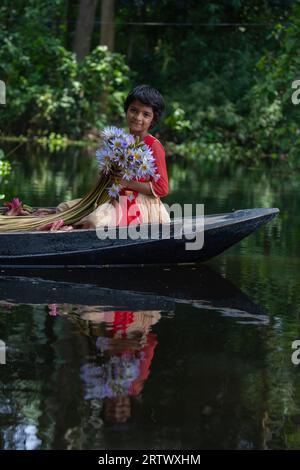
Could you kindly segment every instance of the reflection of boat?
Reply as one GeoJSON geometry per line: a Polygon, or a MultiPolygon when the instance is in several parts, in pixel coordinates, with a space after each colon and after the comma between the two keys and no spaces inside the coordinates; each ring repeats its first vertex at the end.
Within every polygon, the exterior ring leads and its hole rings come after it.
{"type": "Polygon", "coordinates": [[[164,269],[155,266],[144,268],[113,268],[54,270],[37,269],[31,270],[30,275],[28,270],[5,269],[0,277],[0,300],[16,303],[27,304],[43,304],[58,303],[86,305],[102,305],[104,309],[154,310],[173,311],[181,304],[185,304],[197,308],[220,311],[222,315],[243,317],[266,321],[268,317],[261,307],[250,300],[248,296],[242,292],[230,282],[207,266],[203,265],[198,267],[180,266],[164,269]]]}
{"type": "MultiPolygon", "coordinates": [[[[76,230],[68,232],[22,232],[0,233],[0,266],[81,266],[157,264],[192,263],[207,260],[219,254],[241,240],[272,219],[279,213],[278,209],[250,209],[248,210],[240,210],[226,214],[212,215],[204,217],[204,232],[203,231],[203,218],[199,217],[187,219],[184,226],[177,220],[172,221],[170,228],[170,235],[167,239],[163,234],[165,226],[161,225],[157,227],[158,231],[156,238],[141,238],[133,239],[125,236],[124,229],[122,228],[124,238],[121,238],[119,231],[116,238],[98,238],[95,230],[76,230]],[[202,237],[204,233],[204,244],[201,249],[187,249],[186,242],[192,245],[197,236],[202,237]],[[183,231],[182,237],[177,235],[183,231]]],[[[145,226],[145,233],[149,229],[145,226]]]]}

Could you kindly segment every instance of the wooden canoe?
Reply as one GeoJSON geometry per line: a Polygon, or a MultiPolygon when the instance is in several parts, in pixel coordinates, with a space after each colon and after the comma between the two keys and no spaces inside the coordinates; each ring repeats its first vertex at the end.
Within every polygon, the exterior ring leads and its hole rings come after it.
{"type": "Polygon", "coordinates": [[[116,239],[108,238],[104,239],[98,238],[95,229],[51,232],[0,232],[0,267],[12,266],[19,267],[61,267],[84,266],[88,267],[125,265],[196,263],[204,261],[218,255],[256,230],[273,219],[280,211],[276,208],[266,208],[261,209],[253,209],[239,210],[229,213],[204,216],[204,221],[198,217],[189,219],[188,229],[183,228],[183,234],[179,239],[177,229],[181,222],[175,218],[171,223],[169,239],[162,238],[163,226],[158,226],[158,236],[154,238],[143,239],[139,238],[135,239],[117,237],[116,239]],[[198,231],[204,233],[204,244],[202,248],[197,250],[186,250],[186,242],[192,243],[191,232],[196,238],[198,231]]]}

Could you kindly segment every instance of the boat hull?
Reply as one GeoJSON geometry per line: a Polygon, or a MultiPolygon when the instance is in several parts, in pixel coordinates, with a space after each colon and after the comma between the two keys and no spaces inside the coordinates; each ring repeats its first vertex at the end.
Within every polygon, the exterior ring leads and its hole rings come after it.
{"type": "Polygon", "coordinates": [[[183,234],[180,238],[176,238],[176,223],[171,223],[170,238],[166,239],[162,238],[162,226],[159,227],[160,238],[152,239],[99,239],[95,230],[76,230],[69,232],[20,232],[0,233],[0,266],[30,267],[34,266],[55,267],[123,265],[195,263],[205,261],[220,254],[271,220],[279,213],[279,209],[248,209],[225,214],[206,216],[200,225],[199,218],[193,219],[192,230],[183,234]],[[187,249],[187,243],[192,244],[191,233],[194,237],[194,241],[200,233],[204,234],[204,246],[200,249],[187,249]]]}

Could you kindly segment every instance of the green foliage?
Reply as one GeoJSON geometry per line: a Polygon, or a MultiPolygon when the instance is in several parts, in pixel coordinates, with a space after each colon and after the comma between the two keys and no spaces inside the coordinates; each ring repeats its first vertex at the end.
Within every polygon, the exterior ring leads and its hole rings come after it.
{"type": "Polygon", "coordinates": [[[163,130],[163,135],[179,144],[173,150],[187,159],[196,160],[206,158],[220,160],[225,159],[258,162],[265,160],[280,160],[297,161],[299,113],[290,102],[292,81],[297,79],[299,55],[297,51],[297,25],[299,21],[299,8],[294,1],[216,1],[211,2],[188,0],[184,2],[177,0],[172,2],[165,0],[160,1],[141,1],[134,11],[130,2],[125,2],[117,15],[124,20],[131,14],[131,21],[162,21],[168,23],[180,23],[180,26],[163,26],[156,28],[120,28],[117,36],[119,49],[127,54],[130,67],[137,72],[136,81],[144,81],[148,76],[166,96],[169,107],[163,130]],[[184,121],[189,121],[191,125],[185,128],[177,124],[172,103],[176,103],[179,109],[184,111],[184,121]],[[129,44],[140,44],[144,46],[134,48],[129,44]],[[237,26],[228,26],[234,22],[237,26]],[[125,42],[125,33],[129,40],[125,42]]]}
{"type": "Polygon", "coordinates": [[[163,131],[165,135],[169,131],[173,136],[173,138],[178,135],[187,135],[187,133],[191,128],[191,123],[186,117],[186,113],[184,109],[180,105],[178,102],[174,101],[169,105],[168,109],[168,113],[164,121],[164,129],[163,131]]]}
{"type": "Polygon", "coordinates": [[[295,1],[217,0],[210,2],[194,0],[160,0],[118,1],[116,11],[115,54],[98,45],[99,31],[94,30],[92,50],[79,65],[71,49],[76,11],[71,14],[63,0],[52,1],[16,0],[12,8],[10,0],[2,0],[0,10],[0,77],[7,85],[7,105],[1,109],[0,126],[6,134],[36,134],[42,143],[51,142],[52,150],[61,148],[68,142],[67,138],[82,138],[90,129],[102,127],[109,123],[121,124],[123,119],[123,101],[130,87],[139,83],[149,83],[159,88],[166,98],[167,114],[164,121],[158,128],[162,139],[177,144],[172,150],[186,159],[239,160],[250,163],[265,160],[282,160],[299,163],[299,108],[291,103],[292,83],[296,79],[300,64],[298,51],[300,8],[295,1]],[[173,25],[136,27],[128,22],[165,22],[173,25]]]}
{"type": "Polygon", "coordinates": [[[254,141],[259,141],[264,151],[274,153],[281,158],[288,158],[300,165],[300,155],[299,151],[300,137],[299,125],[300,121],[300,106],[292,103],[292,82],[299,78],[300,59],[299,54],[299,44],[300,34],[298,26],[300,15],[300,5],[295,5],[293,13],[289,20],[289,25],[286,29],[278,22],[272,34],[277,46],[271,51],[267,51],[257,64],[259,74],[257,82],[250,91],[248,96],[250,112],[247,129],[254,141]]]}
{"type": "Polygon", "coordinates": [[[11,169],[11,166],[9,162],[4,159],[5,155],[3,150],[0,147],[0,178],[6,176],[10,173],[11,169]]]}
{"type": "Polygon", "coordinates": [[[188,117],[192,116],[191,141],[177,146],[175,152],[184,157],[193,160],[205,158],[218,160],[236,160],[260,163],[261,159],[284,161],[300,166],[299,146],[300,142],[300,106],[292,104],[292,82],[298,78],[297,74],[300,67],[300,60],[297,52],[299,41],[299,30],[297,26],[300,16],[300,6],[295,4],[287,28],[278,22],[269,35],[267,47],[259,57],[253,49],[251,55],[249,51],[254,44],[248,44],[246,58],[242,57],[241,43],[239,51],[232,49],[223,53],[223,57],[229,59],[217,75],[214,68],[206,78],[189,84],[185,94],[181,96],[181,105],[185,110],[188,117]],[[236,70],[243,71],[234,80],[233,85],[230,84],[230,63],[235,58],[236,70]],[[248,74],[252,67],[252,79],[248,74]]]}
{"type": "Polygon", "coordinates": [[[106,46],[98,46],[87,56],[79,67],[80,82],[83,88],[80,105],[84,111],[84,118],[98,127],[102,127],[106,123],[110,121],[115,122],[120,120],[124,113],[123,107],[123,103],[128,91],[129,83],[129,68],[125,63],[124,58],[121,54],[109,52],[106,46]]]}
{"type": "Polygon", "coordinates": [[[31,133],[48,134],[49,130],[56,133],[66,133],[72,136],[81,136],[86,129],[112,121],[120,116],[121,104],[128,88],[128,80],[129,70],[121,54],[109,52],[106,47],[97,47],[82,63],[77,64],[74,54],[64,47],[63,35],[55,23],[59,24],[59,13],[63,14],[64,2],[60,0],[53,2],[16,2],[15,9],[11,10],[10,2],[5,2],[0,9],[0,41],[2,45],[0,52],[0,76],[7,84],[7,105],[1,110],[0,127],[8,133],[31,133]],[[22,21],[13,15],[20,15],[21,11],[23,15],[22,21]]]}
{"type": "Polygon", "coordinates": [[[5,194],[3,194],[2,195],[1,188],[4,182],[4,178],[10,174],[11,170],[11,166],[9,162],[4,159],[5,158],[5,154],[3,150],[0,147],[0,201],[5,198],[5,194]]]}

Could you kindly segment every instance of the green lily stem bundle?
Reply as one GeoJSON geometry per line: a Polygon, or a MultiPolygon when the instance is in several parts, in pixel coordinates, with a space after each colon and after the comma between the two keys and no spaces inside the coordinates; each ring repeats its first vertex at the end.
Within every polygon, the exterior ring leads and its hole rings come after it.
{"type": "Polygon", "coordinates": [[[106,175],[102,174],[93,189],[86,194],[77,204],[70,208],[60,212],[42,217],[32,216],[14,216],[0,215],[0,232],[33,231],[39,230],[44,226],[63,219],[65,225],[72,225],[78,222],[93,211],[100,205],[105,203],[111,199],[107,191],[113,180],[113,174],[106,175]]]}
{"type": "MultiPolygon", "coordinates": [[[[38,212],[27,215],[26,211],[18,198],[14,198],[12,202],[5,205],[10,207],[9,214],[4,215],[0,215],[0,232],[30,231],[41,230],[57,230],[63,225],[75,225],[92,212],[100,205],[117,198],[123,188],[122,179],[129,180],[152,177],[161,177],[155,172],[157,170],[153,153],[150,147],[131,134],[127,134],[125,131],[114,126],[111,126],[103,129],[101,136],[100,147],[96,150],[96,155],[100,171],[100,176],[94,188],[89,192],[76,204],[72,207],[58,213],[41,216],[38,212]]],[[[67,231],[70,227],[65,228],[67,231]]]]}

